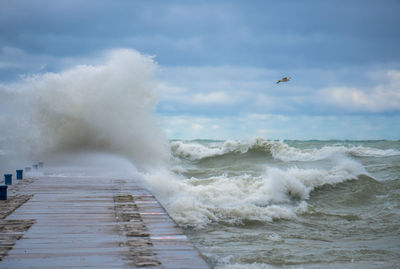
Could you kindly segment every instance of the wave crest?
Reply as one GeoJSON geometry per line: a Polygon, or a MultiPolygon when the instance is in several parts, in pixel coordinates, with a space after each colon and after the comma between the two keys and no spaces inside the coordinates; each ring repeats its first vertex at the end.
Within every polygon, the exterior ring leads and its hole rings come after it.
{"type": "Polygon", "coordinates": [[[307,200],[314,188],[328,184],[335,184],[352,179],[357,179],[359,175],[367,174],[363,166],[357,162],[348,159],[339,161],[334,168],[328,170],[320,169],[302,169],[295,167],[286,169],[274,168],[267,168],[262,176],[253,176],[246,174],[235,176],[220,175],[202,179],[193,178],[184,180],[165,170],[144,176],[152,187],[154,192],[167,208],[172,217],[182,226],[197,227],[203,227],[211,222],[221,222],[231,224],[241,224],[245,221],[255,221],[268,222],[277,219],[293,219],[297,213],[307,210],[307,200]],[[167,176],[168,180],[164,180],[167,176]]]}
{"type": "Polygon", "coordinates": [[[325,146],[321,148],[316,148],[302,149],[291,146],[281,141],[269,141],[261,138],[257,138],[249,141],[239,141],[229,140],[222,143],[212,143],[204,144],[196,142],[192,142],[174,141],[170,144],[173,155],[177,157],[194,161],[231,154],[263,153],[274,158],[285,162],[296,161],[317,161],[333,157],[337,155],[349,155],[357,157],[384,157],[400,155],[400,151],[393,149],[380,149],[361,146],[343,145],[329,146],[325,146]]]}

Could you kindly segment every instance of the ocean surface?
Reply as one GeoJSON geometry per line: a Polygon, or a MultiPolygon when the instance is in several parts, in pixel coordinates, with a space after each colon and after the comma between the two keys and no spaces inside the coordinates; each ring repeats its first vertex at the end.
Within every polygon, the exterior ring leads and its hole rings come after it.
{"type": "Polygon", "coordinates": [[[214,268],[400,268],[400,141],[272,141],[261,139],[245,141],[213,141],[205,140],[183,141],[169,141],[174,163],[165,184],[154,184],[156,176],[148,174],[147,181],[153,182],[152,187],[176,222],[185,228],[188,235],[214,268]]]}
{"type": "MultiPolygon", "coordinates": [[[[98,176],[142,180],[162,203],[172,217],[185,231],[195,245],[206,258],[213,268],[221,269],[234,268],[240,269],[277,268],[400,268],[400,141],[272,141],[259,138],[246,141],[219,141],[201,140],[187,141],[173,140],[166,143],[168,161],[161,166],[158,161],[145,169],[138,169],[134,162],[127,156],[105,152],[58,153],[45,158],[45,170],[36,176],[66,177],[71,176],[98,176]]],[[[12,156],[8,144],[2,143],[0,147],[0,170],[5,173],[32,163],[18,157],[15,162],[6,161],[12,156]]]]}

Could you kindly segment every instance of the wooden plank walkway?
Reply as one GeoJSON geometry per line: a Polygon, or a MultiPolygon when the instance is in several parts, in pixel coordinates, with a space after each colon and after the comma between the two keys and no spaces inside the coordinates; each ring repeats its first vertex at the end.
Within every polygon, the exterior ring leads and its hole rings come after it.
{"type": "Polygon", "coordinates": [[[136,181],[95,177],[55,177],[43,176],[26,185],[21,185],[17,191],[19,195],[33,194],[32,198],[8,216],[5,220],[34,220],[33,224],[16,243],[0,263],[0,268],[138,268],[210,268],[183,232],[171,219],[153,195],[136,181]]]}

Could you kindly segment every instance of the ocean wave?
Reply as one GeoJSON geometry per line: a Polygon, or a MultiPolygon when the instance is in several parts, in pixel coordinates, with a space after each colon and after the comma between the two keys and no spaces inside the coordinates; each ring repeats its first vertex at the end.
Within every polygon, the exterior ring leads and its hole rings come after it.
{"type": "Polygon", "coordinates": [[[351,147],[348,152],[353,155],[355,156],[364,157],[383,157],[396,156],[400,155],[400,151],[399,150],[391,149],[379,149],[367,147],[359,146],[354,146],[356,147],[351,147]]]}
{"type": "Polygon", "coordinates": [[[284,144],[275,149],[272,153],[273,157],[282,161],[316,161],[325,159],[333,157],[339,155],[348,155],[356,157],[386,157],[400,155],[400,151],[392,149],[386,149],[386,150],[374,148],[359,146],[325,146],[321,148],[305,149],[301,149],[295,148],[284,144]]]}
{"type": "Polygon", "coordinates": [[[162,171],[145,175],[145,179],[149,182],[156,196],[160,199],[176,222],[183,226],[194,227],[202,227],[212,222],[220,222],[234,225],[241,224],[245,221],[253,221],[270,222],[277,219],[294,219],[298,213],[307,210],[307,200],[314,188],[328,184],[335,184],[352,179],[357,179],[359,175],[367,174],[363,166],[357,162],[349,159],[342,159],[330,170],[318,169],[302,169],[295,167],[284,169],[273,167],[268,167],[263,175],[257,177],[246,174],[235,176],[221,175],[203,179],[192,178],[186,180],[168,171],[162,171]]]}
{"type": "Polygon", "coordinates": [[[212,157],[216,157],[233,153],[244,154],[251,152],[257,152],[266,153],[271,155],[274,147],[278,147],[285,143],[266,140],[259,138],[248,141],[242,141],[228,140],[222,143],[211,143],[206,145],[198,142],[193,142],[175,141],[171,142],[171,150],[173,155],[181,158],[190,160],[195,161],[203,159],[212,157]]]}
{"type": "Polygon", "coordinates": [[[222,148],[219,147],[207,146],[197,143],[190,143],[178,141],[174,141],[170,143],[171,150],[174,156],[176,156],[185,159],[193,160],[198,160],[209,157],[222,155],[225,153],[222,148]]]}
{"type": "Polygon", "coordinates": [[[252,152],[260,152],[279,160],[286,162],[295,161],[317,161],[333,157],[339,155],[348,155],[356,157],[384,157],[400,155],[400,151],[393,149],[382,149],[360,146],[347,145],[325,146],[321,148],[314,148],[302,149],[291,146],[281,141],[270,141],[258,138],[247,141],[238,141],[230,140],[220,143],[203,144],[196,142],[192,142],[174,141],[170,144],[173,155],[180,158],[196,161],[208,158],[222,156],[233,153],[242,154],[246,154],[252,152]]]}
{"type": "MultiPolygon", "coordinates": [[[[278,267],[274,267],[268,264],[262,263],[254,263],[250,264],[240,263],[233,263],[225,262],[227,263],[222,263],[217,265],[215,268],[218,269],[273,269],[278,267]]],[[[291,268],[295,269],[296,268],[303,268],[302,266],[296,267],[293,266],[289,268],[291,268]]]]}

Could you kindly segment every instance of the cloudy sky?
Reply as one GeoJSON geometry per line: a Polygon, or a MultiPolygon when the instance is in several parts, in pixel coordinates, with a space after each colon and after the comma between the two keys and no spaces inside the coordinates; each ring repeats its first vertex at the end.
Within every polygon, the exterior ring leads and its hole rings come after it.
{"type": "Polygon", "coordinates": [[[156,110],[163,131],[170,138],[246,139],[256,137],[271,139],[400,139],[400,26],[400,1],[381,0],[249,1],[161,1],[45,0],[0,0],[0,83],[6,85],[17,81],[24,75],[62,71],[78,64],[93,63],[106,51],[118,48],[129,48],[154,57],[159,66],[157,73],[159,99],[156,110]],[[291,82],[278,84],[274,83],[283,76],[291,76],[291,82]]]}

